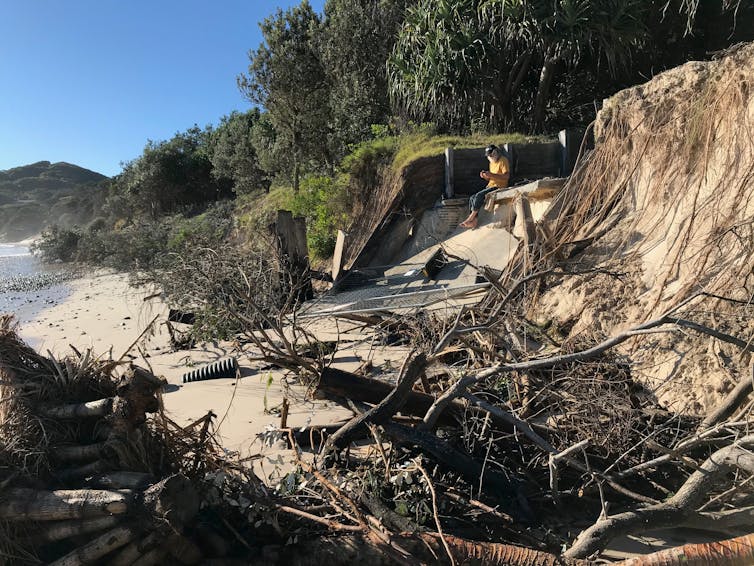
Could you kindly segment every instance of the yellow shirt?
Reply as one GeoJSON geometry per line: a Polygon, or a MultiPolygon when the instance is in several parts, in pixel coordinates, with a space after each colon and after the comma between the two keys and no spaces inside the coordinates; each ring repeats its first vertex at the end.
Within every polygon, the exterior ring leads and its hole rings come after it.
{"type": "MultiPolygon", "coordinates": [[[[502,156],[496,161],[490,163],[490,173],[502,175],[510,175],[510,166],[507,158],[502,156]]],[[[503,183],[497,181],[491,178],[487,184],[487,188],[491,188],[495,187],[500,188],[504,188],[508,186],[508,182],[507,180],[503,183]]]]}

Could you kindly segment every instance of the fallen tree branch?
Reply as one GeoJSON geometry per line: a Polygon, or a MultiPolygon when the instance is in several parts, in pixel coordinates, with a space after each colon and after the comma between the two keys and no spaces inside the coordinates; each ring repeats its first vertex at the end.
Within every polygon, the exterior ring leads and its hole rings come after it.
{"type": "Polygon", "coordinates": [[[740,469],[754,475],[754,455],[747,448],[754,446],[754,434],[742,438],[735,443],[715,452],[691,475],[674,496],[664,502],[601,519],[580,534],[572,546],[564,555],[569,558],[583,558],[603,549],[617,536],[639,533],[649,529],[669,527],[681,524],[694,513],[712,488],[717,485],[719,478],[735,469],[740,469]]]}
{"type": "Polygon", "coordinates": [[[699,323],[680,318],[675,318],[671,321],[679,326],[691,329],[704,334],[708,335],[725,342],[735,345],[745,351],[752,351],[752,344],[736,337],[708,327],[699,323]]]}
{"type": "Polygon", "coordinates": [[[735,388],[730,392],[719,406],[700,423],[699,428],[700,431],[710,428],[725,420],[735,412],[752,391],[754,383],[754,364],[751,365],[749,378],[742,378],[735,388]]]}
{"type": "MultiPolygon", "coordinates": [[[[431,433],[423,432],[410,427],[391,422],[387,422],[382,425],[387,435],[398,441],[416,446],[429,455],[449,468],[457,471],[471,483],[478,484],[482,472],[482,465],[474,459],[454,448],[431,433]]],[[[501,474],[487,470],[485,474],[485,482],[490,489],[500,495],[514,496],[517,490],[513,484],[501,474]]]]}
{"type": "Polygon", "coordinates": [[[738,528],[750,528],[754,521],[754,507],[747,507],[743,508],[714,512],[701,512],[691,516],[683,523],[682,527],[693,528],[717,532],[738,528]]]}
{"type": "Polygon", "coordinates": [[[578,352],[514,363],[500,363],[496,365],[482,370],[473,375],[463,376],[439,397],[425,415],[424,422],[420,427],[426,430],[433,428],[440,415],[453,400],[463,395],[471,385],[482,382],[503,373],[538,370],[589,360],[622,343],[637,335],[641,335],[660,326],[672,322],[669,318],[670,314],[688,303],[699,295],[694,295],[658,318],[636,326],[607,339],[592,347],[578,352]]]}
{"type": "Polygon", "coordinates": [[[413,385],[424,370],[427,361],[425,354],[409,355],[404,363],[398,383],[391,393],[372,409],[352,419],[327,439],[322,451],[323,455],[336,448],[343,448],[349,443],[352,435],[368,422],[375,424],[382,424],[393,416],[405,403],[408,396],[412,390],[413,385]]]}
{"type": "Polygon", "coordinates": [[[724,429],[729,429],[739,427],[749,427],[750,421],[737,421],[721,423],[698,434],[692,437],[685,439],[677,444],[670,453],[666,453],[653,459],[643,462],[621,472],[617,473],[614,477],[621,479],[635,475],[639,473],[656,467],[672,460],[684,451],[688,450],[709,441],[710,438],[724,429]]]}

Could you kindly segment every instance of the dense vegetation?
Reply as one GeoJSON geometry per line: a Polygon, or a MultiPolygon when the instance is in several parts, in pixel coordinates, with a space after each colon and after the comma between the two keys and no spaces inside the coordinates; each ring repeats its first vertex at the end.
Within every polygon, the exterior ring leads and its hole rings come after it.
{"type": "Polygon", "coordinates": [[[125,164],[123,170],[99,192],[102,202],[92,220],[82,227],[50,227],[37,247],[49,259],[76,259],[125,268],[148,269],[198,246],[218,247],[220,242],[256,243],[274,209],[287,208],[308,218],[310,251],[323,259],[331,253],[336,229],[347,225],[364,192],[374,186],[385,167],[399,168],[415,156],[441,152],[446,145],[482,146],[500,132],[552,133],[567,125],[588,125],[603,97],[689,59],[710,57],[714,52],[754,36],[754,5],[730,0],[514,0],[328,0],[321,15],[304,0],[297,7],[276,11],[260,24],[264,42],[249,52],[249,66],[238,75],[238,86],[255,108],[222,117],[216,126],[193,127],[165,141],[148,141],[141,156],[125,164]]]}

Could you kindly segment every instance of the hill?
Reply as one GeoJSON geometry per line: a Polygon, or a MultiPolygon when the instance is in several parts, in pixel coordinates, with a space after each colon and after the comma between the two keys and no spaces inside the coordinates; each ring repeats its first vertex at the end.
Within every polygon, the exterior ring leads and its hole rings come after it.
{"type": "Polygon", "coordinates": [[[35,163],[0,171],[0,241],[17,241],[37,234],[47,225],[54,223],[64,226],[85,223],[92,219],[101,204],[104,193],[102,189],[103,184],[109,177],[73,164],[62,162],[52,163],[48,161],[41,161],[35,163]]]}

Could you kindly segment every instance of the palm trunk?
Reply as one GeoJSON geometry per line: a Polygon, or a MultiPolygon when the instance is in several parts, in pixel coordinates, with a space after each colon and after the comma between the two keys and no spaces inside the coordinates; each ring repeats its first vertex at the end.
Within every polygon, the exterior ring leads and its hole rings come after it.
{"type": "Polygon", "coordinates": [[[514,123],[512,104],[517,92],[531,65],[532,51],[527,51],[519,55],[509,71],[505,85],[498,97],[498,106],[501,111],[497,119],[498,126],[502,126],[505,123],[510,124],[514,123]]]}
{"type": "Polygon", "coordinates": [[[127,544],[136,537],[136,528],[124,526],[118,527],[94,539],[87,544],[81,547],[76,549],[69,554],[51,563],[51,566],[81,566],[94,563],[114,550],[127,544]]]}
{"type": "Polygon", "coordinates": [[[3,500],[0,504],[0,519],[7,521],[50,521],[91,518],[112,515],[119,515],[127,512],[132,501],[132,495],[123,491],[93,490],[84,489],[76,490],[39,491],[22,488],[17,488],[3,491],[3,500]]]}
{"type": "Polygon", "coordinates": [[[57,521],[44,525],[40,525],[39,529],[32,537],[36,544],[43,545],[51,542],[55,542],[78,536],[87,535],[107,529],[115,527],[122,519],[117,515],[111,515],[97,518],[79,520],[57,521]]]}
{"type": "Polygon", "coordinates": [[[547,57],[541,70],[539,84],[535,102],[533,121],[533,132],[538,133],[542,132],[544,127],[544,118],[546,109],[550,96],[550,92],[554,76],[559,59],[557,58],[547,57]]]}

